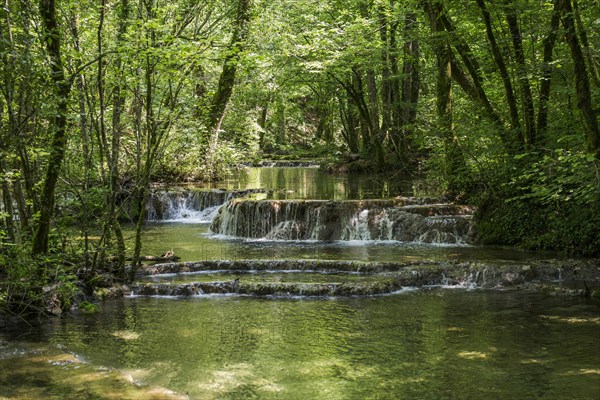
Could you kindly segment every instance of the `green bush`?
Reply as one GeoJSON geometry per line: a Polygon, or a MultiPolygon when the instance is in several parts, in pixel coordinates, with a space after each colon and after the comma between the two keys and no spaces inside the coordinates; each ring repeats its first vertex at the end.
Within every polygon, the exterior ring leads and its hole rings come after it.
{"type": "Polygon", "coordinates": [[[64,264],[63,257],[55,256],[48,256],[37,258],[32,258],[24,247],[14,246],[0,253],[0,313],[25,314],[29,313],[50,314],[59,314],[70,308],[79,290],[76,284],[77,278],[73,272],[73,268],[64,264]]]}
{"type": "Polygon", "coordinates": [[[515,162],[523,164],[529,160],[535,160],[521,169],[514,167],[505,170],[491,192],[481,199],[477,219],[481,242],[485,244],[497,244],[516,245],[529,249],[553,250],[571,254],[594,255],[600,254],[600,195],[599,166],[592,155],[559,149],[543,155],[530,153],[517,156],[515,162]]]}

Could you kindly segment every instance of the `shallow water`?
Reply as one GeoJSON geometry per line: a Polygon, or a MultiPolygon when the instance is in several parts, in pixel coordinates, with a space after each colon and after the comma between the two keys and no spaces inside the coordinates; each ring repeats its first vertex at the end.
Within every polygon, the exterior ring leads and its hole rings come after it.
{"type": "MultiPolygon", "coordinates": [[[[102,302],[94,315],[75,310],[65,317],[40,324],[0,323],[0,399],[248,399],[493,399],[596,399],[600,398],[600,300],[552,296],[521,291],[420,289],[379,296],[325,298],[212,295],[183,298],[133,297],[102,302]]],[[[557,258],[555,254],[518,251],[504,248],[369,241],[324,242],[251,240],[214,236],[205,223],[149,223],[143,231],[143,254],[159,255],[170,249],[184,261],[264,259],[306,259],[375,261],[458,260],[524,266],[531,260],[557,258]]],[[[276,198],[350,199],[432,195],[413,181],[329,176],[314,168],[250,168],[213,187],[231,189],[265,188],[273,191],[262,196],[276,198]]],[[[228,274],[212,272],[200,274],[187,274],[158,278],[159,282],[205,282],[239,277],[241,282],[293,282],[328,283],[389,279],[385,276],[296,272],[228,274]]],[[[131,245],[133,227],[124,227],[131,245]]]]}
{"type": "Polygon", "coordinates": [[[232,171],[230,176],[225,181],[203,185],[201,187],[214,189],[239,190],[262,188],[273,192],[268,195],[258,195],[257,198],[289,199],[310,199],[333,200],[385,198],[400,196],[427,196],[437,194],[434,188],[427,188],[417,181],[397,174],[391,174],[389,178],[383,178],[365,175],[330,175],[317,168],[291,168],[283,167],[263,168],[251,167],[239,170],[232,171]]]}
{"type": "MultiPolygon", "coordinates": [[[[143,253],[150,255],[159,255],[170,249],[184,261],[192,261],[222,259],[316,259],[339,260],[380,261],[411,261],[423,259],[432,260],[475,260],[499,263],[503,262],[524,261],[529,259],[554,258],[558,255],[546,252],[528,252],[505,248],[457,245],[437,245],[413,243],[365,241],[343,241],[331,242],[246,240],[242,239],[217,237],[211,233],[207,224],[154,223],[147,225],[144,232],[143,253]]],[[[131,239],[132,227],[124,229],[131,239]]]]}
{"type": "MultiPolygon", "coordinates": [[[[103,303],[97,315],[74,314],[19,335],[23,349],[33,345],[67,349],[92,365],[110,367],[126,373],[134,382],[188,394],[193,399],[231,399],[248,398],[281,399],[362,399],[366,398],[445,399],[484,398],[597,399],[600,392],[600,310],[598,302],[525,293],[445,290],[424,290],[380,297],[324,299],[266,299],[247,297],[210,297],[181,300],[158,298],[133,298],[103,303]]],[[[0,356],[0,396],[12,396],[18,383],[5,381],[12,360],[0,356]]],[[[64,398],[56,392],[46,398],[64,398]]],[[[54,382],[51,374],[46,382],[54,382]]],[[[55,366],[57,373],[64,367],[55,366]]]]}

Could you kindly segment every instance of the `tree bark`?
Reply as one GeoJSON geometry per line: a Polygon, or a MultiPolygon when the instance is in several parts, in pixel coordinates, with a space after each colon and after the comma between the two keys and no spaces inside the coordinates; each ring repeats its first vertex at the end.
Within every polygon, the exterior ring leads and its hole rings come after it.
{"type": "MultiPolygon", "coordinates": [[[[484,109],[484,113],[497,127],[501,138],[505,146],[509,152],[513,152],[514,145],[514,141],[507,136],[502,120],[490,101],[482,85],[483,80],[479,63],[475,58],[469,45],[460,37],[456,33],[454,25],[446,13],[441,3],[436,2],[435,6],[440,9],[437,12],[440,26],[439,29],[444,29],[452,35],[452,42],[468,72],[469,79],[465,73],[460,69],[452,54],[452,69],[451,67],[452,76],[470,98],[484,109]]],[[[426,4],[430,3],[429,0],[426,4]]]]}
{"type": "Polygon", "coordinates": [[[355,154],[359,153],[358,136],[358,112],[353,98],[348,88],[351,87],[351,82],[347,83],[345,92],[347,96],[341,96],[340,94],[339,101],[340,119],[342,123],[342,135],[348,147],[349,152],[355,154]]]}
{"type": "Polygon", "coordinates": [[[447,184],[447,190],[448,194],[455,195],[460,192],[460,182],[466,170],[465,161],[454,128],[452,110],[452,82],[453,72],[452,53],[448,44],[438,36],[444,29],[441,19],[442,7],[440,3],[433,4],[429,1],[425,1],[424,5],[429,18],[432,33],[436,35],[434,45],[436,56],[436,67],[437,73],[436,96],[437,125],[439,134],[442,139],[444,144],[445,156],[444,165],[447,184]]]}
{"type": "Polygon", "coordinates": [[[404,58],[402,76],[401,101],[400,105],[401,109],[401,143],[399,143],[400,159],[407,162],[408,153],[412,143],[412,137],[417,114],[417,110],[420,91],[419,59],[420,53],[419,42],[412,37],[417,28],[417,18],[415,13],[407,13],[405,17],[405,25],[404,29],[405,35],[408,39],[404,42],[403,53],[404,58]]]}
{"type": "Polygon", "coordinates": [[[393,93],[391,76],[390,59],[389,26],[386,7],[382,4],[379,8],[379,28],[381,45],[382,49],[381,54],[381,107],[382,121],[381,128],[382,136],[386,136],[392,124],[391,114],[392,106],[392,97],[393,93]]]}
{"type": "Polygon", "coordinates": [[[263,151],[265,148],[265,142],[266,124],[268,112],[268,103],[264,104],[266,105],[261,106],[261,111],[258,117],[257,122],[257,123],[261,129],[259,133],[259,138],[258,145],[260,150],[263,151]]]}
{"type": "Polygon", "coordinates": [[[522,139],[522,146],[527,147],[534,145],[536,139],[535,134],[535,114],[530,84],[527,75],[527,71],[521,33],[517,17],[517,13],[511,0],[504,0],[505,7],[505,14],[511,36],[518,73],[518,78],[521,95],[521,101],[523,110],[524,128],[522,139]]]}
{"type": "Polygon", "coordinates": [[[379,98],[377,88],[375,74],[374,70],[369,69],[366,74],[368,98],[369,98],[370,134],[370,138],[371,140],[368,146],[368,152],[376,157],[377,164],[381,167],[384,165],[383,146],[384,137],[380,125],[380,115],[378,102],[379,98]]]}
{"type": "Polygon", "coordinates": [[[506,99],[509,108],[511,127],[516,133],[516,138],[518,143],[523,143],[523,134],[519,116],[517,100],[514,93],[510,76],[503,56],[494,34],[490,14],[484,0],[476,0],[481,10],[486,28],[486,32],[494,61],[498,69],[505,89],[506,99]]]}
{"type": "Polygon", "coordinates": [[[548,33],[543,42],[544,46],[542,70],[538,110],[537,121],[537,128],[538,142],[544,142],[547,134],[548,120],[549,105],[552,73],[553,69],[551,64],[553,59],[553,52],[555,43],[557,38],[560,21],[560,0],[555,0],[548,33]]]}
{"type": "Polygon", "coordinates": [[[217,88],[211,103],[207,126],[210,137],[209,141],[208,158],[209,163],[218,142],[220,128],[228,102],[233,90],[237,69],[241,54],[245,47],[249,31],[252,0],[237,0],[236,12],[233,31],[228,48],[228,53],[223,62],[223,68],[219,80],[217,88]]]}
{"type": "Polygon", "coordinates": [[[597,51],[596,52],[590,47],[587,32],[583,24],[579,10],[579,4],[577,0],[573,0],[573,10],[575,19],[575,23],[580,36],[582,49],[586,58],[590,74],[595,85],[600,88],[600,69],[597,67],[600,62],[597,51]]]}
{"type": "MultiPolygon", "coordinates": [[[[125,256],[126,248],[121,226],[118,219],[119,215],[117,204],[120,174],[119,165],[122,131],[122,124],[121,119],[125,102],[125,96],[122,90],[121,81],[124,77],[123,64],[121,57],[118,54],[114,64],[118,75],[116,84],[113,89],[113,111],[112,122],[111,155],[109,168],[110,182],[110,201],[108,219],[115,234],[117,246],[117,253],[116,266],[119,276],[125,278],[125,256]]],[[[117,40],[117,44],[121,45],[124,41],[128,26],[129,12],[129,0],[121,0],[119,6],[119,18],[117,40]]]]}
{"type": "Polygon", "coordinates": [[[600,134],[597,117],[597,111],[594,110],[591,103],[592,99],[588,74],[585,62],[585,58],[577,35],[573,15],[571,0],[560,0],[562,8],[562,19],[565,32],[565,38],[570,47],[574,68],[575,81],[578,100],[577,106],[581,113],[583,123],[587,138],[588,150],[593,153],[598,160],[600,160],[600,134]]]}
{"type": "Polygon", "coordinates": [[[49,57],[51,76],[56,104],[56,110],[54,118],[49,122],[49,130],[52,136],[49,159],[41,196],[41,205],[39,221],[33,238],[32,249],[33,256],[47,253],[50,227],[51,220],[54,214],[55,196],[55,190],[65,152],[67,140],[66,134],[68,97],[70,90],[70,85],[66,80],[62,60],[60,37],[60,31],[56,14],[55,0],[40,0],[40,10],[43,34],[43,40],[49,57]]]}

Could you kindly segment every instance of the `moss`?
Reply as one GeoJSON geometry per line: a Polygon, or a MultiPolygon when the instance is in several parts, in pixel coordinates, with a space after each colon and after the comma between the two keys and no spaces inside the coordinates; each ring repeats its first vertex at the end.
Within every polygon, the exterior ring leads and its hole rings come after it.
{"type": "Polygon", "coordinates": [[[83,302],[79,304],[78,308],[84,312],[87,313],[91,314],[96,313],[98,312],[98,308],[96,304],[87,301],[83,301],[83,302]]]}
{"type": "Polygon", "coordinates": [[[572,255],[596,256],[600,255],[600,206],[599,202],[589,204],[565,203],[542,206],[533,201],[519,200],[508,202],[498,197],[493,198],[489,197],[481,202],[475,216],[478,235],[477,241],[482,244],[489,245],[503,245],[516,246],[530,250],[544,250],[557,251],[572,255]]]}

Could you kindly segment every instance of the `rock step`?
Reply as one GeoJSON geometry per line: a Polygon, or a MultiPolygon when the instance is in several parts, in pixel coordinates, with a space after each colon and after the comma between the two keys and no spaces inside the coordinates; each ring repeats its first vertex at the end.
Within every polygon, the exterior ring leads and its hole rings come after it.
{"type": "Polygon", "coordinates": [[[471,206],[441,203],[436,199],[403,197],[384,200],[270,200],[234,199],[219,209],[210,227],[211,232],[222,235],[246,238],[263,238],[271,240],[316,240],[320,241],[353,240],[391,240],[405,242],[440,243],[461,244],[470,243],[474,236],[472,217],[474,210],[471,206]]]}
{"type": "Polygon", "coordinates": [[[349,296],[372,295],[391,293],[409,287],[445,286],[471,288],[502,288],[506,287],[538,289],[548,283],[565,294],[586,295],[600,287],[599,260],[562,262],[553,260],[532,262],[528,264],[498,264],[447,262],[379,263],[303,260],[240,260],[236,261],[206,261],[194,263],[171,263],[147,267],[142,271],[145,275],[172,273],[181,274],[155,278],[175,281],[193,270],[211,272],[214,279],[222,275],[222,280],[207,282],[194,281],[194,276],[184,276],[187,281],[182,283],[164,282],[135,284],[128,288],[130,294],[144,296],[190,296],[216,293],[267,296],[349,296]],[[248,279],[248,272],[255,274],[270,272],[269,279],[261,280],[261,276],[248,279]],[[283,271],[290,270],[292,265],[294,270],[305,271],[292,278],[283,271]],[[239,280],[230,276],[236,272],[242,273],[239,280]],[[332,271],[340,274],[332,278],[332,271]],[[347,274],[350,270],[359,274],[347,274]]]}
{"type": "Polygon", "coordinates": [[[331,283],[288,283],[258,282],[242,283],[235,281],[196,282],[181,284],[159,283],[149,283],[130,286],[130,294],[136,296],[194,296],[206,294],[231,294],[265,296],[359,296],[383,294],[390,293],[403,288],[396,280],[383,280],[379,282],[331,283]]]}
{"type": "Polygon", "coordinates": [[[388,272],[379,274],[370,274],[346,272],[326,273],[319,271],[296,271],[292,270],[270,271],[255,271],[249,270],[245,271],[235,270],[231,271],[223,270],[221,271],[203,271],[187,273],[162,275],[153,275],[142,277],[141,282],[169,283],[180,284],[200,282],[209,282],[240,279],[240,283],[309,283],[323,284],[334,283],[370,282],[389,278],[394,278],[395,273],[388,272]]]}

